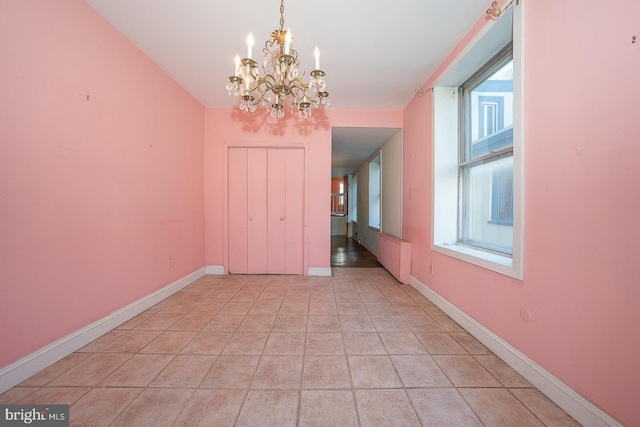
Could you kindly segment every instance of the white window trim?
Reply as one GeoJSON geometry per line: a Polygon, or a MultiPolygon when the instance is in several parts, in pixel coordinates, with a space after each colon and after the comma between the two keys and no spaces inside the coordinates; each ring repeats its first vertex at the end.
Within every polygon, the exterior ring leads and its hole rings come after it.
{"type": "MultiPolygon", "coordinates": [[[[514,4],[499,20],[490,22],[465,48],[447,68],[433,86],[433,153],[432,176],[433,180],[432,203],[432,250],[493,271],[518,279],[523,280],[524,246],[524,44],[524,0],[520,0],[518,5],[514,4]],[[505,22],[497,27],[501,20],[513,18],[514,97],[513,183],[514,187],[513,202],[513,253],[511,257],[497,254],[458,244],[458,131],[458,95],[457,87],[462,83],[485,62],[493,56],[487,52],[487,41],[503,29],[505,22]]],[[[496,53],[506,43],[497,41],[494,47],[496,53]]]]}

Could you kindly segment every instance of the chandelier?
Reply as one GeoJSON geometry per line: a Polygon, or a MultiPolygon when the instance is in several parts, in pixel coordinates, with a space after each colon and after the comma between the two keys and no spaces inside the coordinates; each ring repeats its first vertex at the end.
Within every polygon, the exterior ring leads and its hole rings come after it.
{"type": "Polygon", "coordinates": [[[285,103],[289,105],[293,115],[297,109],[298,118],[307,118],[311,116],[311,109],[316,108],[320,105],[329,106],[328,98],[329,94],[326,90],[325,72],[320,69],[319,64],[320,53],[318,47],[314,48],[315,68],[310,74],[310,80],[308,84],[303,83],[304,72],[299,76],[299,66],[298,53],[291,46],[293,38],[289,29],[284,31],[284,0],[281,0],[280,13],[280,29],[273,31],[263,50],[262,76],[260,76],[258,64],[252,57],[252,50],[254,42],[251,32],[247,39],[247,57],[242,59],[236,54],[234,75],[230,77],[226,87],[229,95],[233,94],[240,97],[240,110],[253,112],[261,105],[265,106],[270,112],[271,117],[283,118],[285,103]]]}

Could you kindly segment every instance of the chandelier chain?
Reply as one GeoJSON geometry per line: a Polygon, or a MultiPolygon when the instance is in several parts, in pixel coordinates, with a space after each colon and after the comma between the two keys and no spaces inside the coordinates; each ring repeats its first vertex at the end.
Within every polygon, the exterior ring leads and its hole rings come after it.
{"type": "Polygon", "coordinates": [[[284,0],[281,0],[280,13],[281,17],[280,18],[280,30],[283,31],[284,29],[284,0]]]}

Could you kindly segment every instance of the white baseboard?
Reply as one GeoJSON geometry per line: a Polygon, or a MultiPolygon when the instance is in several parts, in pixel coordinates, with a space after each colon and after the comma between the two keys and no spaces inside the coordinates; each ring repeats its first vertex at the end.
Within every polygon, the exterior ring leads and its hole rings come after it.
{"type": "Polygon", "coordinates": [[[0,394],[18,384],[45,368],[86,345],[92,341],[149,308],[205,275],[205,268],[203,267],[140,299],[44,347],[5,367],[0,370],[0,394]]]}
{"type": "Polygon", "coordinates": [[[331,269],[330,267],[322,268],[315,268],[309,267],[308,270],[308,275],[311,276],[331,276],[332,274],[331,269]]]}
{"type": "Polygon", "coordinates": [[[410,283],[414,288],[428,299],[499,357],[581,424],[585,426],[596,427],[622,427],[622,425],[576,392],[557,378],[516,349],[422,282],[411,275],[410,283]]]}
{"type": "Polygon", "coordinates": [[[205,269],[205,274],[210,275],[223,275],[225,274],[224,267],[222,266],[206,266],[205,269]]]}

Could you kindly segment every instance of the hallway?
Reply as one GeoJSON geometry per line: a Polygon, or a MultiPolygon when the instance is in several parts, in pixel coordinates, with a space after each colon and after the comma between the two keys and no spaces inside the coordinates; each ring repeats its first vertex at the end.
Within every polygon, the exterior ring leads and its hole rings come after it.
{"type": "Polygon", "coordinates": [[[412,287],[398,283],[385,269],[379,268],[332,268],[333,277],[239,275],[205,276],[1,395],[0,404],[70,404],[70,426],[345,426],[578,426],[575,421],[412,287]]]}
{"type": "Polygon", "coordinates": [[[331,236],[331,267],[381,267],[376,258],[372,253],[353,239],[354,238],[343,236],[331,236]]]}

